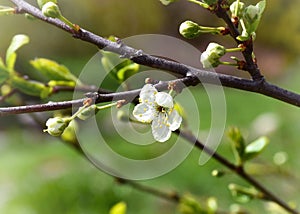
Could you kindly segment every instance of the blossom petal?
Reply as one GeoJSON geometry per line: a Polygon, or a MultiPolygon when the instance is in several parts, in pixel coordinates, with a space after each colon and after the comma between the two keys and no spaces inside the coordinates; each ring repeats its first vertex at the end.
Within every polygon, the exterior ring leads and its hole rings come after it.
{"type": "Polygon", "coordinates": [[[173,131],[177,130],[180,126],[182,121],[182,117],[179,114],[175,109],[172,109],[172,110],[168,112],[169,117],[168,118],[168,122],[170,130],[173,131]]]}
{"type": "Polygon", "coordinates": [[[137,105],[136,105],[133,111],[133,114],[136,119],[141,122],[148,123],[150,123],[153,119],[155,117],[156,113],[155,109],[151,106],[145,103],[141,103],[137,105]]]}
{"type": "Polygon", "coordinates": [[[150,84],[146,84],[146,86],[145,84],[141,90],[140,95],[140,99],[142,103],[149,103],[151,106],[153,102],[154,104],[155,99],[155,95],[157,92],[156,88],[154,87],[150,84]]]}
{"type": "Polygon", "coordinates": [[[173,108],[173,99],[171,95],[167,93],[163,92],[158,92],[155,97],[155,101],[157,104],[157,105],[167,108],[173,108]]]}
{"type": "Polygon", "coordinates": [[[155,139],[156,140],[160,142],[164,142],[168,140],[169,139],[171,135],[171,131],[166,123],[166,118],[164,113],[159,113],[153,120],[151,127],[152,127],[152,133],[155,139]]]}

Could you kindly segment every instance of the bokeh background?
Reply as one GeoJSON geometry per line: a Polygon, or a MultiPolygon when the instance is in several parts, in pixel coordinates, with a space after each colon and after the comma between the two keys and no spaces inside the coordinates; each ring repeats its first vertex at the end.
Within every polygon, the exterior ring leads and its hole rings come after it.
{"type": "MultiPolygon", "coordinates": [[[[108,213],[109,208],[119,201],[125,201],[128,205],[128,213],[178,213],[176,205],[135,190],[127,186],[117,185],[113,178],[98,170],[70,147],[64,144],[58,139],[42,133],[40,129],[33,126],[31,118],[25,115],[20,117],[12,116],[0,118],[0,212],[9,214],[20,213],[30,214],[41,213],[108,213]]],[[[285,200],[300,204],[299,161],[299,146],[300,113],[298,108],[260,95],[225,88],[227,104],[227,128],[233,125],[241,128],[248,142],[262,135],[267,135],[272,141],[261,157],[249,165],[249,169],[262,182],[285,200]],[[283,157],[287,161],[279,162],[276,158],[283,157]]],[[[85,0],[59,0],[59,4],[65,16],[75,23],[97,34],[104,36],[114,35],[123,38],[140,34],[164,34],[180,38],[178,31],[179,24],[188,19],[203,25],[219,26],[223,23],[208,12],[191,3],[181,0],[165,8],[158,0],[85,0]]],[[[299,71],[300,61],[300,1],[292,0],[273,0],[267,2],[267,7],[257,34],[255,52],[263,74],[272,82],[293,91],[300,92],[300,75],[299,71]]],[[[19,51],[17,69],[29,75],[34,75],[28,61],[37,57],[54,59],[70,68],[77,75],[87,62],[98,50],[93,46],[72,38],[70,35],[45,23],[25,19],[22,15],[0,17],[0,56],[3,57],[13,35],[22,33],[30,36],[31,42],[19,51]]],[[[211,177],[211,170],[224,168],[213,160],[202,166],[198,166],[199,151],[195,149],[181,165],[171,172],[159,178],[141,182],[166,191],[175,191],[194,194],[201,200],[214,195],[218,198],[221,209],[228,210],[235,202],[227,188],[229,183],[246,184],[231,173],[221,178],[211,177]]],[[[193,90],[201,99],[197,100],[201,114],[201,131],[209,130],[210,121],[210,108],[206,93],[199,88],[193,90]]],[[[230,39],[207,35],[188,41],[203,52],[210,40],[222,43],[228,47],[234,45],[230,39]]],[[[218,151],[233,161],[233,156],[228,139],[225,136],[218,151]]],[[[243,206],[254,213],[264,213],[265,204],[252,200],[249,204],[243,206]]],[[[242,72],[222,67],[216,71],[242,76],[248,76],[242,72]]],[[[121,143],[122,139],[116,135],[112,140],[114,144],[121,143]]],[[[0,5],[12,5],[8,0],[0,0],[0,5]]],[[[69,95],[65,94],[55,99],[66,99],[69,95]]],[[[50,114],[36,116],[46,119],[50,114]]],[[[96,140],[91,136],[87,136],[91,140],[96,140]]],[[[127,147],[120,147],[126,151],[127,147]]],[[[252,3],[257,1],[246,1],[252,3]]]]}

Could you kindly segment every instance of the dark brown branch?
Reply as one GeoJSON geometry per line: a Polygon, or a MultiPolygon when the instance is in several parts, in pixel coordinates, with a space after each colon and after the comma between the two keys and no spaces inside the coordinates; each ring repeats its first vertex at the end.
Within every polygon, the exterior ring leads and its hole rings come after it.
{"type": "MultiPolygon", "coordinates": [[[[74,37],[95,45],[100,48],[104,48],[109,51],[117,53],[132,60],[137,63],[151,67],[176,73],[184,76],[189,75],[200,76],[202,83],[207,83],[216,84],[220,81],[223,86],[259,93],[282,101],[300,107],[300,95],[273,85],[267,82],[255,73],[259,71],[256,65],[249,68],[253,69],[252,77],[256,81],[225,75],[219,74],[202,70],[169,60],[157,57],[151,56],[141,52],[141,51],[128,46],[119,42],[112,42],[90,32],[82,29],[77,33],[72,29],[59,20],[57,19],[48,18],[42,15],[41,11],[26,2],[22,0],[11,0],[17,7],[17,11],[20,13],[25,12],[66,31],[74,36],[74,37]]],[[[224,18],[230,28],[232,24],[227,14],[223,14],[224,18]]],[[[247,61],[253,61],[251,56],[247,52],[246,57],[247,61]]],[[[237,33],[232,33],[234,37],[237,33]]]]}

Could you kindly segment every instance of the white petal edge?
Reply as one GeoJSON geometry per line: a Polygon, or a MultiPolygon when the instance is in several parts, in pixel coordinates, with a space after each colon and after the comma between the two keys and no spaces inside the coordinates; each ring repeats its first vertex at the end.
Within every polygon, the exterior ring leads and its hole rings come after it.
{"type": "Polygon", "coordinates": [[[165,118],[164,114],[160,113],[159,114],[159,115],[153,119],[152,126],[151,124],[152,132],[153,136],[155,140],[159,142],[163,142],[167,141],[170,137],[171,135],[171,131],[165,122],[165,118]]]}
{"type": "Polygon", "coordinates": [[[133,114],[136,119],[141,122],[148,123],[150,123],[153,119],[155,117],[156,113],[155,109],[151,106],[147,104],[143,103],[139,103],[141,104],[136,105],[133,111],[133,114]]]}
{"type": "Polygon", "coordinates": [[[151,106],[152,102],[153,104],[155,100],[155,95],[157,92],[156,88],[154,87],[150,84],[146,84],[146,86],[145,84],[141,90],[140,95],[141,102],[149,103],[151,106]]]}
{"type": "Polygon", "coordinates": [[[182,118],[179,114],[175,109],[173,109],[167,113],[169,114],[168,121],[169,127],[171,131],[173,131],[177,130],[180,126],[182,122],[182,118]]]}
{"type": "Polygon", "coordinates": [[[163,92],[158,92],[155,97],[155,101],[157,104],[157,105],[168,108],[173,108],[173,99],[171,95],[167,93],[163,92]]]}

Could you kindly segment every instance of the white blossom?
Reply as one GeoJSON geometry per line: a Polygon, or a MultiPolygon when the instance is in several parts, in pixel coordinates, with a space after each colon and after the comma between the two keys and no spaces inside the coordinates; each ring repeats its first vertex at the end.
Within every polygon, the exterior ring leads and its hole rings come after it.
{"type": "Polygon", "coordinates": [[[145,123],[151,123],[152,133],[155,139],[160,142],[164,142],[168,140],[171,135],[171,131],[175,131],[181,126],[182,118],[174,108],[173,97],[169,94],[165,92],[159,92],[150,84],[146,84],[142,89],[140,93],[140,104],[136,105],[133,111],[133,115],[135,116],[138,121],[145,123]]]}

